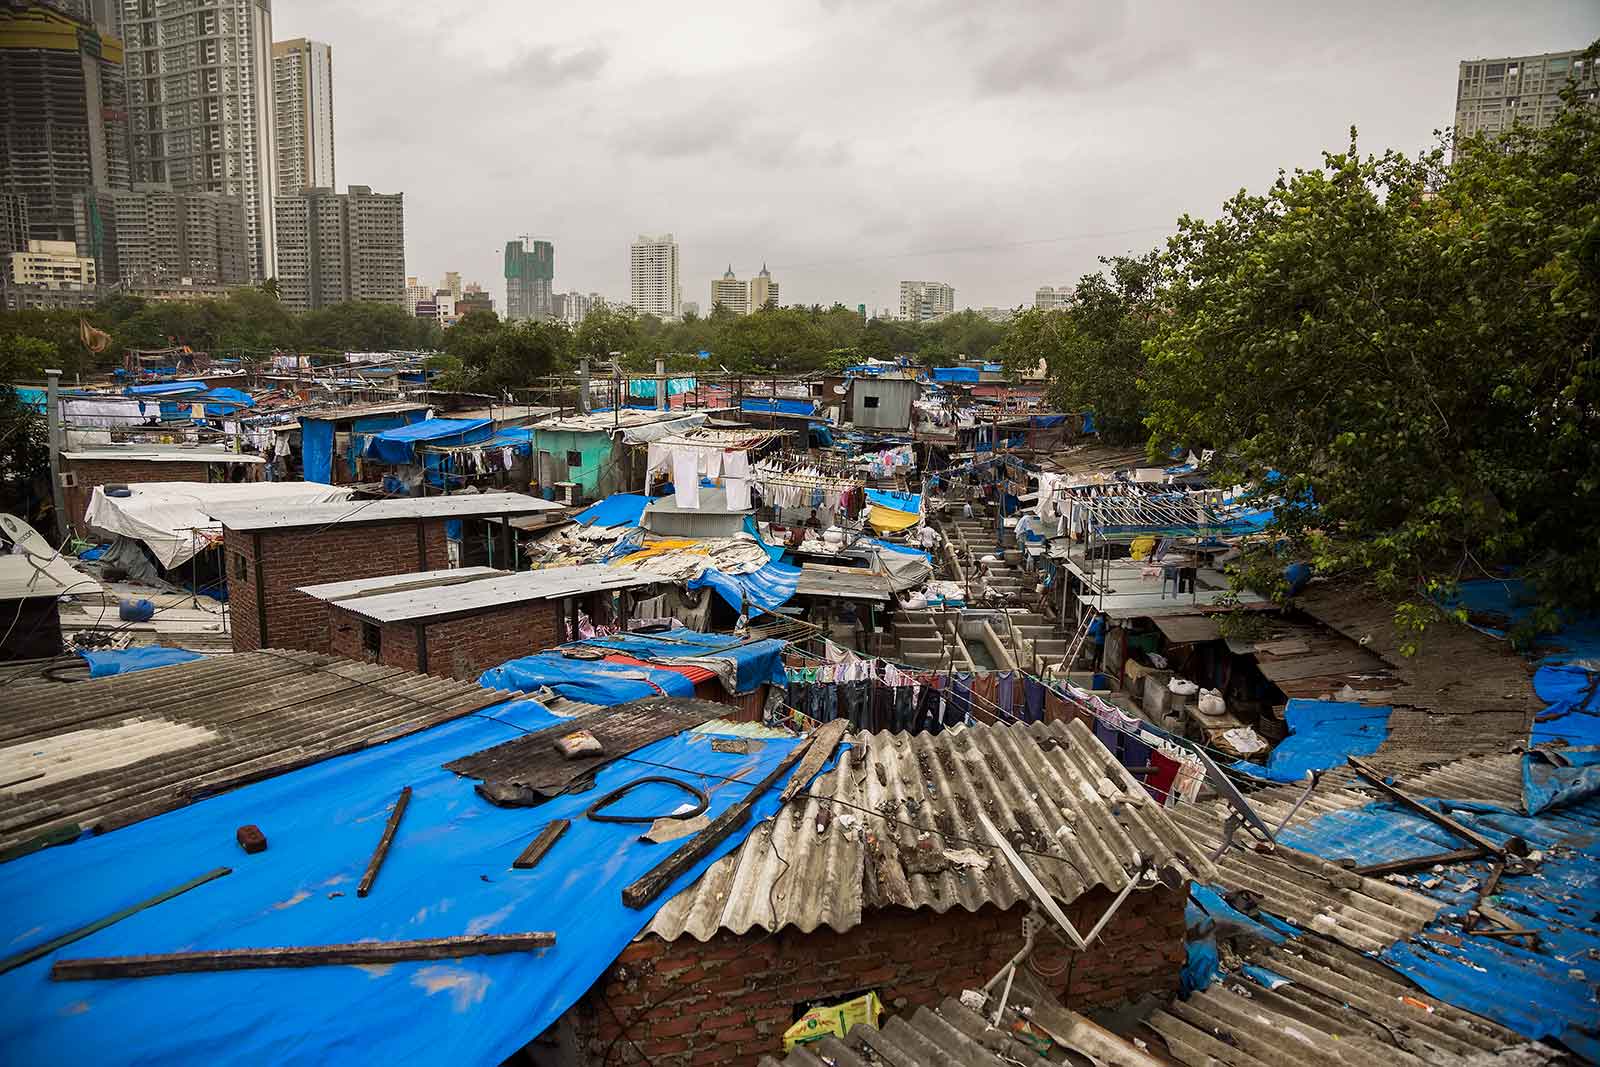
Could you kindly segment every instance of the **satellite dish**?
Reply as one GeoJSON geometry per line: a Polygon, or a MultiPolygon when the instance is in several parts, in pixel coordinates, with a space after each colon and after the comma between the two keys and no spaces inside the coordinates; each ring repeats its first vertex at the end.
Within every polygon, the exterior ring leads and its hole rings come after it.
{"type": "Polygon", "coordinates": [[[833,391],[837,394],[843,395],[847,392],[847,388],[843,385],[833,386],[833,391]]]}

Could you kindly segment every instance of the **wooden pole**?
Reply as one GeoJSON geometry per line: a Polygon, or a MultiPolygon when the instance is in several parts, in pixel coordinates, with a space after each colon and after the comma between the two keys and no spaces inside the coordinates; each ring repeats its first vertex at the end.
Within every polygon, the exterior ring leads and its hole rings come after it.
{"type": "Polygon", "coordinates": [[[368,895],[385,860],[400,822],[409,804],[412,792],[411,786],[406,786],[401,791],[357,889],[357,897],[364,898],[368,895]]]}
{"type": "Polygon", "coordinates": [[[164,902],[232,872],[231,868],[221,867],[131,906],[59,936],[47,942],[0,960],[0,974],[6,973],[117,923],[139,912],[164,902]]]}
{"type": "Polygon", "coordinates": [[[232,949],[114,957],[85,958],[56,961],[49,974],[53,981],[146,977],[171,974],[335,965],[371,964],[444,959],[525,951],[553,946],[557,935],[547,932],[476,935],[386,942],[364,942],[309,946],[232,949]]]}
{"type": "Polygon", "coordinates": [[[549,823],[517,857],[511,866],[515,869],[530,869],[537,865],[549,850],[570,827],[570,821],[566,819],[557,819],[549,823]]]}

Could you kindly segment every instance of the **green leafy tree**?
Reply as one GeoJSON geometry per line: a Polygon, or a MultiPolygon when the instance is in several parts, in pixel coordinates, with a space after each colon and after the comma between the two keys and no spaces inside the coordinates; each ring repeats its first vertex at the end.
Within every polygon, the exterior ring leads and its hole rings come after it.
{"type": "Polygon", "coordinates": [[[575,331],[573,351],[575,356],[599,360],[607,359],[614,352],[626,353],[635,350],[640,330],[639,320],[631,308],[619,308],[604,305],[594,308],[586,315],[575,331]]]}
{"type": "Polygon", "coordinates": [[[37,520],[50,498],[46,429],[43,417],[22,403],[12,382],[42,379],[45,366],[55,364],[57,354],[52,345],[38,338],[13,335],[0,337],[0,510],[10,511],[30,520],[37,520]]]}
{"type": "Polygon", "coordinates": [[[1518,128],[1502,141],[1463,140],[1449,168],[1440,149],[1416,159],[1395,153],[1361,156],[1353,132],[1348,150],[1326,155],[1322,167],[1283,175],[1263,194],[1238,193],[1213,223],[1184,217],[1166,255],[1169,309],[1151,342],[1145,397],[1154,448],[1173,443],[1219,448],[1224,477],[1261,478],[1280,471],[1282,492],[1316,507],[1279,509],[1280,525],[1323,572],[1359,572],[1402,601],[1401,616],[1414,622],[1426,597],[1500,564],[1523,565],[1548,604],[1600,605],[1600,367],[1594,350],[1600,311],[1600,111],[1571,106],[1545,131],[1518,128]]]}

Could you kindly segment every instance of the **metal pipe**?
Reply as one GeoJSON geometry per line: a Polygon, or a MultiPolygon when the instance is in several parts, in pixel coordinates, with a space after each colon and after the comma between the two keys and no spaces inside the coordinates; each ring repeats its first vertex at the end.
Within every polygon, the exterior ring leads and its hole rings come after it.
{"type": "Polygon", "coordinates": [[[59,390],[62,371],[58,369],[46,369],[47,387],[47,431],[50,475],[56,523],[56,543],[63,544],[70,533],[69,518],[67,514],[61,467],[61,455],[64,445],[59,390]]]}

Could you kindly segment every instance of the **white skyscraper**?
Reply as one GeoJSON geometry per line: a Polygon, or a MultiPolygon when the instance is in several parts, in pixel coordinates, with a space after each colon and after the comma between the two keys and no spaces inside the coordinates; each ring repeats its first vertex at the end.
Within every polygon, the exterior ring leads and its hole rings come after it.
{"type": "Polygon", "coordinates": [[[271,0],[223,0],[198,6],[193,0],[121,0],[133,181],[170,184],[177,191],[214,192],[243,197],[250,245],[249,263],[252,280],[272,276],[276,257],[274,200],[277,190],[273,109],[271,0]]]}
{"type": "Polygon", "coordinates": [[[955,289],[946,283],[922,281],[900,281],[900,304],[899,317],[903,320],[916,322],[931,321],[952,313],[954,309],[955,289]]]}
{"type": "Polygon", "coordinates": [[[736,315],[747,315],[751,310],[749,289],[747,283],[737,278],[730,265],[725,274],[712,282],[712,302],[711,306],[713,311],[719,306],[736,315]]]}
{"type": "Polygon", "coordinates": [[[335,169],[331,46],[300,38],[272,44],[278,177],[279,195],[292,195],[313,187],[332,188],[336,185],[335,169]]]}
{"type": "Polygon", "coordinates": [[[631,248],[631,302],[638,314],[655,316],[668,320],[679,318],[682,304],[679,270],[679,250],[672,233],[656,236],[640,235],[631,248]]]}

